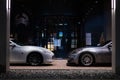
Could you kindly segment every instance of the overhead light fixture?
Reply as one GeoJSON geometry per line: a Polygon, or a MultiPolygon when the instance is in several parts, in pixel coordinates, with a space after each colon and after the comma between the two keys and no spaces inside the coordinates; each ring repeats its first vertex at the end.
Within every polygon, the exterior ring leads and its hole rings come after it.
{"type": "Polygon", "coordinates": [[[64,24],[61,23],[58,25],[62,26],[64,24]]]}
{"type": "Polygon", "coordinates": [[[96,5],[98,2],[99,1],[95,1],[96,5]]]}
{"type": "Polygon", "coordinates": [[[78,24],[81,24],[81,22],[78,22],[78,24]]]}
{"type": "Polygon", "coordinates": [[[63,24],[66,26],[69,24],[65,23],[63,24]]]}

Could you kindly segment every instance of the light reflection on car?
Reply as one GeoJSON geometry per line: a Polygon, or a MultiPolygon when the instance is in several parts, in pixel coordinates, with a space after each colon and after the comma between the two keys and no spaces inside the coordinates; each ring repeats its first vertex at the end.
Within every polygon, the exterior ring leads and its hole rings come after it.
{"type": "Polygon", "coordinates": [[[71,52],[70,53],[70,54],[68,58],[67,65],[73,64],[72,63],[81,65],[85,66],[89,66],[93,65],[97,63],[111,63],[112,49],[112,41],[110,40],[108,41],[107,41],[103,44],[96,47],[87,47],[76,49],[71,52]]]}
{"type": "Polygon", "coordinates": [[[37,65],[44,64],[48,64],[52,62],[53,62],[52,57],[53,59],[54,53],[49,50],[45,48],[34,46],[23,46],[19,45],[12,41],[9,42],[10,48],[10,63],[27,63],[31,65],[37,65]]]}

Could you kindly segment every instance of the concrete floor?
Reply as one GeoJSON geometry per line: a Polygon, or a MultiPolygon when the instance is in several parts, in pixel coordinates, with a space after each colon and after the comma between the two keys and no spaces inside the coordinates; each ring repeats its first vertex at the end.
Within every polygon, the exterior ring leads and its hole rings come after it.
{"type": "Polygon", "coordinates": [[[117,75],[112,72],[112,67],[109,65],[97,65],[89,67],[79,66],[76,65],[66,66],[67,60],[62,60],[64,59],[59,60],[57,59],[51,64],[44,65],[46,64],[39,66],[30,66],[26,64],[15,64],[10,66],[10,70],[5,74],[0,74],[0,80],[5,80],[3,79],[8,80],[120,80],[120,75],[117,75]]]}
{"type": "Polygon", "coordinates": [[[38,66],[30,66],[26,64],[15,64],[10,66],[10,69],[93,69],[98,70],[96,69],[108,70],[112,70],[112,67],[108,65],[97,65],[89,67],[87,67],[75,65],[68,66],[66,65],[67,61],[68,60],[54,60],[54,62],[50,64],[45,64],[38,66]]]}

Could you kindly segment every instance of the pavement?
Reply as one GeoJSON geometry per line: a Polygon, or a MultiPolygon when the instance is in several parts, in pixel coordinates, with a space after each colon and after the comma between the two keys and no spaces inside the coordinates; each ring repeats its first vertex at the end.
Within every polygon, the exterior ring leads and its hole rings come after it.
{"type": "Polygon", "coordinates": [[[67,61],[68,60],[62,59],[58,60],[56,59],[52,62],[54,63],[49,64],[45,64],[38,66],[31,66],[24,64],[20,65],[22,64],[15,64],[10,66],[10,69],[95,69],[95,70],[99,69],[108,70],[112,70],[112,67],[108,65],[104,65],[103,67],[103,65],[99,65],[88,67],[81,66],[75,65],[68,66],[66,65],[67,61]]]}
{"type": "Polygon", "coordinates": [[[10,68],[10,70],[9,71],[5,73],[1,73],[0,76],[0,80],[120,80],[120,75],[116,74],[115,75],[112,71],[112,67],[108,65],[98,65],[89,67],[79,66],[75,65],[67,66],[66,65],[67,60],[57,60],[57,59],[51,64],[47,65],[35,66],[31,66],[24,64],[20,65],[22,64],[11,65],[10,68]]]}

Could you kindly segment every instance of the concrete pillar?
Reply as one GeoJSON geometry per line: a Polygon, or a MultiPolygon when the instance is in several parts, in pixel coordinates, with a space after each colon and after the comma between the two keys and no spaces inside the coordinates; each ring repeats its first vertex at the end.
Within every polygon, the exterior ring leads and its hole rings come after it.
{"type": "Polygon", "coordinates": [[[120,74],[120,0],[112,0],[112,36],[113,48],[112,52],[113,50],[112,55],[112,64],[113,72],[117,74],[120,74]]]}
{"type": "Polygon", "coordinates": [[[9,53],[8,55],[9,51],[9,32],[10,28],[9,30],[10,26],[10,3],[8,6],[8,4],[10,0],[0,0],[0,73],[3,72],[4,72],[8,71],[9,67],[9,53]]]}

